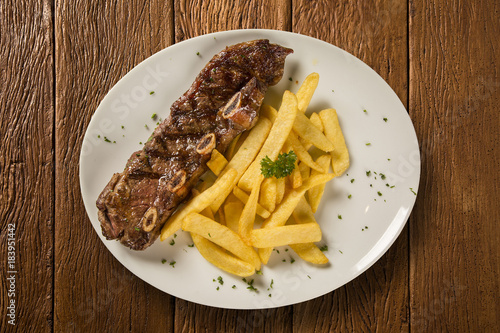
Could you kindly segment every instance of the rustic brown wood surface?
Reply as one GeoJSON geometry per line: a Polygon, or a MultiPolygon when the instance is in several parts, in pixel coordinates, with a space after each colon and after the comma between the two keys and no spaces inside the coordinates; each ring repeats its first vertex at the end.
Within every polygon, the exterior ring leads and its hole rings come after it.
{"type": "Polygon", "coordinates": [[[241,331],[298,332],[412,331],[417,332],[494,332],[500,324],[500,270],[499,193],[500,97],[499,2],[486,2],[377,0],[373,1],[310,1],[306,0],[240,1],[133,0],[128,2],[98,1],[0,0],[0,120],[1,149],[0,162],[1,269],[0,280],[1,331],[38,332],[104,331],[129,332],[237,332],[241,331]],[[137,278],[114,259],[93,230],[84,209],[78,181],[79,152],[83,136],[96,107],[113,85],[138,63],[158,51],[177,42],[205,33],[242,28],[262,28],[287,30],[319,38],[340,47],[362,59],[387,81],[408,109],[421,146],[422,166],[421,182],[416,205],[406,228],[388,252],[364,274],[334,292],[304,303],[265,311],[222,310],[188,302],[163,293],[137,278]],[[8,225],[16,223],[15,282],[16,326],[9,325],[8,225]]]}

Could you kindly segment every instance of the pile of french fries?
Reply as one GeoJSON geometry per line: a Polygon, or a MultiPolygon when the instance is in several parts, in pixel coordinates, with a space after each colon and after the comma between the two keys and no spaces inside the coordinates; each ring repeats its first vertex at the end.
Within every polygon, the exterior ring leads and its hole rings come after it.
{"type": "Polygon", "coordinates": [[[193,191],[193,197],[185,206],[177,210],[167,221],[161,232],[162,242],[180,229],[190,233],[195,245],[206,260],[223,270],[242,277],[250,276],[261,269],[262,264],[267,264],[274,248],[288,245],[304,260],[314,264],[326,264],[328,259],[315,243],[321,240],[322,232],[314,216],[323,194],[326,182],[342,174],[349,166],[349,156],[335,109],[325,109],[308,117],[305,113],[319,81],[319,75],[313,72],[303,82],[296,94],[285,91],[279,111],[268,105],[262,105],[259,119],[254,128],[235,139],[227,150],[225,156],[216,150],[212,152],[211,160],[207,164],[213,174],[207,176],[193,191]],[[260,161],[267,156],[274,161],[281,152],[286,152],[295,151],[297,158],[293,172],[284,178],[263,178],[260,161]],[[311,156],[310,151],[313,146],[322,153],[315,159],[311,156]]]}

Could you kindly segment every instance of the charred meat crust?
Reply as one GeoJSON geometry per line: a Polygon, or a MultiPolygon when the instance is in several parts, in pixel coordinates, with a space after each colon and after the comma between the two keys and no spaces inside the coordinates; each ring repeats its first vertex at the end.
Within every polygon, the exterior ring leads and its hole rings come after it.
{"type": "Polygon", "coordinates": [[[271,43],[267,40],[256,40],[230,46],[215,56],[198,75],[189,90],[172,104],[170,116],[157,127],[141,151],[134,152],[129,159],[123,172],[115,173],[98,198],[96,204],[103,234],[108,239],[119,239],[121,243],[135,250],[143,250],[152,244],[157,238],[164,223],[177,207],[188,195],[191,189],[206,170],[206,163],[210,158],[213,148],[223,153],[228,145],[239,133],[252,127],[258,119],[258,112],[268,86],[276,84],[283,75],[285,57],[294,51],[271,43]]]}

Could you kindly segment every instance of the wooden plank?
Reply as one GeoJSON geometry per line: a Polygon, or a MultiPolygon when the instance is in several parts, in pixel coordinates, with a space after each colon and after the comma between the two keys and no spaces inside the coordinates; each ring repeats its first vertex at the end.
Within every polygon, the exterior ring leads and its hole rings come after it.
{"type": "Polygon", "coordinates": [[[500,178],[499,174],[500,144],[499,130],[500,80],[500,54],[498,17],[500,6],[499,1],[432,1],[416,2],[410,1],[410,113],[413,119],[422,148],[422,172],[421,187],[411,226],[410,249],[411,327],[414,332],[497,332],[500,321],[500,268],[499,264],[500,242],[498,223],[500,208],[498,203],[500,178]]]}
{"type": "Polygon", "coordinates": [[[160,326],[166,331],[171,331],[173,326],[173,297],[163,293],[135,277],[116,261],[100,240],[88,220],[81,197],[78,178],[79,153],[84,133],[94,111],[107,92],[117,81],[137,64],[152,54],[173,43],[173,14],[171,1],[156,1],[135,0],[126,2],[104,1],[81,1],[77,4],[73,1],[59,1],[55,9],[56,76],[56,143],[55,276],[54,331],[59,332],[79,331],[100,332],[112,331],[121,332],[137,332],[156,331],[160,326]]]}
{"type": "Polygon", "coordinates": [[[38,332],[49,332],[52,328],[53,220],[53,142],[52,137],[54,110],[53,87],[53,51],[51,1],[44,0],[24,2],[1,0],[0,6],[0,135],[2,142],[0,149],[0,244],[1,269],[0,276],[0,305],[1,311],[0,326],[2,330],[26,332],[37,326],[38,332]]]}
{"type": "Polygon", "coordinates": [[[220,31],[239,29],[250,29],[255,28],[264,29],[291,30],[291,19],[290,0],[264,1],[259,1],[255,0],[245,1],[215,0],[216,1],[188,0],[177,0],[175,3],[175,38],[176,42],[191,38],[200,35],[220,31]]]}
{"type": "MultiPolygon", "coordinates": [[[[299,33],[322,39],[347,51],[364,61],[383,77],[395,91],[404,104],[407,105],[407,3],[401,0],[385,1],[361,1],[313,2],[305,0],[295,0],[293,4],[293,31],[299,33]]],[[[405,228],[399,238],[384,256],[366,272],[345,286],[325,296],[294,306],[294,321],[293,328],[295,332],[325,331],[374,331],[379,330],[401,332],[408,331],[409,316],[408,311],[408,229],[405,228]]]]}
{"type": "MultiPolygon", "coordinates": [[[[244,2],[224,1],[193,1],[177,0],[175,4],[175,30],[176,42],[203,34],[217,31],[248,28],[267,28],[289,30],[291,21],[290,16],[290,3],[286,0],[269,2],[253,1],[244,2]]],[[[261,311],[244,311],[221,309],[204,306],[177,299],[175,317],[175,332],[193,331],[216,332],[264,331],[275,332],[286,332],[291,331],[292,319],[292,307],[286,307],[261,311]]]]}

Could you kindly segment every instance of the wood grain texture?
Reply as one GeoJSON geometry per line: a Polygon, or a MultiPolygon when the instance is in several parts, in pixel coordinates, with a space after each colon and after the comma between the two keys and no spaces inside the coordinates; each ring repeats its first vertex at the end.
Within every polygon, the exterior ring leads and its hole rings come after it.
{"type": "Polygon", "coordinates": [[[173,4],[169,1],[128,1],[124,3],[111,1],[82,1],[58,1],[55,10],[56,76],[56,145],[55,268],[54,330],[58,332],[80,331],[101,332],[112,330],[118,332],[141,332],[162,330],[171,331],[173,326],[173,298],[150,286],[134,276],[116,261],[97,236],[86,215],[80,192],[78,178],[79,153],[84,133],[93,113],[104,96],[117,81],[137,64],[149,56],[173,43],[173,4]]]}
{"type": "MultiPolygon", "coordinates": [[[[260,1],[193,1],[177,0],[175,4],[175,34],[177,42],[203,34],[224,30],[229,30],[247,28],[267,28],[289,30],[291,21],[290,2],[283,0],[265,3],[260,1]]],[[[208,307],[177,299],[175,317],[175,332],[251,332],[255,331],[284,332],[292,331],[292,307],[287,307],[267,310],[243,311],[220,309],[208,307]]]]}
{"type": "MultiPolygon", "coordinates": [[[[304,34],[324,40],[349,52],[364,61],[383,77],[395,91],[403,103],[407,104],[407,89],[408,85],[407,74],[407,6],[405,1],[334,1],[293,1],[293,32],[304,34]]],[[[406,227],[397,240],[385,255],[367,271],[347,285],[322,297],[294,306],[294,323],[293,328],[295,332],[324,331],[347,332],[370,331],[404,332],[409,330],[408,253],[408,230],[406,227]]]]}
{"type": "Polygon", "coordinates": [[[53,187],[53,146],[52,137],[54,113],[53,94],[53,52],[51,1],[38,1],[22,2],[1,0],[0,5],[0,134],[2,141],[0,152],[0,245],[1,268],[0,279],[0,306],[1,310],[0,327],[2,331],[13,329],[26,332],[35,324],[39,332],[49,332],[52,327],[52,276],[53,254],[53,210],[54,206],[53,187]],[[14,267],[8,267],[8,225],[15,225],[15,258],[14,267]],[[7,307],[12,299],[15,300],[15,327],[8,324],[7,307]],[[15,297],[8,296],[11,285],[6,278],[15,277],[15,297]],[[26,17],[27,12],[34,14],[26,17]],[[18,271],[11,274],[7,271],[18,271]]]}
{"type": "Polygon", "coordinates": [[[463,2],[459,1],[433,1],[411,2],[409,19],[410,43],[410,113],[414,121],[422,152],[422,173],[421,186],[411,225],[410,279],[411,301],[411,327],[413,332],[438,332],[442,331],[481,332],[497,332],[500,319],[500,271],[499,267],[500,239],[498,220],[500,214],[499,195],[499,148],[500,62],[499,27],[500,3],[489,1],[463,2]]]}
{"type": "Polygon", "coordinates": [[[291,30],[291,19],[290,0],[265,1],[251,0],[250,1],[240,0],[235,1],[229,0],[201,1],[203,0],[177,0],[175,3],[175,38],[176,42],[191,38],[200,35],[219,31],[239,29],[249,29],[253,28],[266,29],[291,30]]]}

